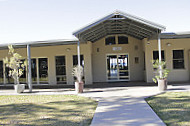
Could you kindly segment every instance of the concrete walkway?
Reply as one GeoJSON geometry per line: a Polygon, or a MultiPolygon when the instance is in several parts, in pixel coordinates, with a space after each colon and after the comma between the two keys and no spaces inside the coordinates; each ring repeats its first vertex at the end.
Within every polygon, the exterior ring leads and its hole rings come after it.
{"type": "MultiPolygon", "coordinates": [[[[89,97],[99,100],[98,106],[95,112],[95,114],[91,124],[91,126],[127,126],[125,125],[134,126],[165,126],[165,125],[149,106],[145,101],[144,98],[154,95],[158,94],[159,93],[157,87],[113,87],[109,88],[97,88],[85,89],[85,92],[81,94],[78,95],[82,96],[89,97]]],[[[48,95],[59,94],[75,94],[74,90],[72,89],[37,89],[32,93],[24,93],[19,95],[45,95],[50,94],[48,95]]],[[[168,87],[168,91],[190,91],[190,85],[185,85],[187,86],[170,86],[168,87]]],[[[0,95],[15,95],[15,93],[11,90],[0,90],[0,95]]]]}
{"type": "MultiPolygon", "coordinates": [[[[144,126],[165,126],[165,125],[162,121],[154,112],[149,106],[144,99],[145,98],[154,95],[159,94],[157,87],[121,87],[117,88],[95,89],[97,90],[93,89],[93,92],[90,91],[80,95],[82,96],[91,97],[99,99],[99,103],[92,121],[91,126],[144,126]]],[[[168,87],[168,91],[184,91],[186,90],[190,91],[190,85],[185,85],[187,86],[170,86],[168,87]]]]}

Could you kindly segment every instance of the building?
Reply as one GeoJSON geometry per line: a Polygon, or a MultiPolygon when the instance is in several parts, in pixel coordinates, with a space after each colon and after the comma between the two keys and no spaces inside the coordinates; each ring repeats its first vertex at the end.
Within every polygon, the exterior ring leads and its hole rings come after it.
{"type": "MultiPolygon", "coordinates": [[[[19,80],[23,83],[27,83],[29,76],[31,76],[33,84],[49,84],[53,85],[60,84],[67,84],[71,85],[74,84],[74,79],[71,73],[73,66],[78,64],[77,49],[80,49],[80,64],[84,66],[84,71],[85,75],[84,78],[85,84],[91,84],[95,82],[136,81],[141,81],[152,82],[152,78],[154,75],[154,70],[151,61],[159,58],[158,44],[160,46],[159,40],[161,40],[161,48],[160,48],[162,59],[167,62],[166,67],[171,70],[167,81],[189,81],[190,77],[190,63],[189,59],[190,55],[190,33],[160,33],[166,28],[163,26],[138,17],[117,11],[73,33],[79,40],[62,40],[40,41],[25,43],[13,44],[16,51],[24,57],[23,60],[28,58],[31,59],[31,64],[29,68],[31,68],[31,75],[26,70],[24,74],[19,80]]],[[[8,71],[3,62],[3,58],[8,55],[7,45],[0,45],[0,84],[13,83],[13,80],[7,75],[8,71]]]]}

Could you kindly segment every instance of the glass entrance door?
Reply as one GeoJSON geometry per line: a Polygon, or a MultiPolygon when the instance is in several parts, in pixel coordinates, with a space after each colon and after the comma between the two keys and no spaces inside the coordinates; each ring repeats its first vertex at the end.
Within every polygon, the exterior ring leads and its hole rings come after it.
{"type": "Polygon", "coordinates": [[[124,54],[124,55],[119,54],[117,55],[107,55],[107,80],[110,81],[128,81],[129,79],[129,68],[128,61],[129,57],[128,59],[128,54],[124,54]]]}

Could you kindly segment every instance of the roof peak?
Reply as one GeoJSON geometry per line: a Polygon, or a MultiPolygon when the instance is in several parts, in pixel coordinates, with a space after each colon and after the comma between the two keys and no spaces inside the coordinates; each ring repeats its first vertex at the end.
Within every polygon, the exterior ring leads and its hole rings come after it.
{"type": "MultiPolygon", "coordinates": [[[[141,37],[137,37],[141,39],[147,36],[148,34],[148,36],[153,33],[157,33],[157,31],[161,31],[165,30],[165,26],[152,22],[136,16],[123,12],[119,10],[115,10],[115,11],[104,17],[82,28],[74,32],[73,35],[78,38],[82,41],[85,40],[83,41],[91,40],[90,37],[90,36],[83,35],[85,32],[89,32],[90,29],[92,33],[93,32],[99,30],[99,32],[97,33],[100,37],[96,37],[94,38],[98,38],[102,37],[102,31],[106,31],[105,35],[106,34],[110,34],[113,32],[109,33],[106,32],[111,30],[109,29],[111,28],[112,31],[117,32],[116,34],[121,33],[118,31],[124,30],[121,32],[129,32],[130,25],[128,25],[133,23],[133,24],[135,28],[133,28],[134,30],[134,34],[137,35],[141,34],[142,33],[137,33],[139,29],[140,29],[147,32],[149,31],[151,33],[143,33],[147,35],[141,35],[141,37]],[[113,26],[117,24],[121,25],[117,27],[115,27],[113,26]],[[112,21],[114,20],[119,20],[116,22],[112,21]],[[105,27],[105,22],[108,25],[105,27]],[[106,29],[105,28],[106,28],[110,30],[104,30],[106,29]],[[87,39],[87,36],[88,37],[90,38],[87,39]],[[137,26],[138,28],[138,29],[136,28],[137,26]],[[127,28],[128,30],[126,30],[127,28]],[[86,36],[86,38],[84,37],[86,36]],[[92,30],[93,29],[95,30],[92,30]],[[144,29],[146,30],[143,30],[144,29]]],[[[92,34],[91,37],[94,36],[94,34],[92,34]]],[[[130,31],[131,35],[132,33],[130,31]]],[[[130,34],[129,33],[125,33],[128,34],[130,34]]],[[[85,33],[87,34],[89,33],[85,33]]],[[[90,32],[89,34],[91,34],[90,32]]]]}
{"type": "Polygon", "coordinates": [[[120,10],[115,10],[113,13],[113,14],[118,15],[122,13],[120,10]]]}

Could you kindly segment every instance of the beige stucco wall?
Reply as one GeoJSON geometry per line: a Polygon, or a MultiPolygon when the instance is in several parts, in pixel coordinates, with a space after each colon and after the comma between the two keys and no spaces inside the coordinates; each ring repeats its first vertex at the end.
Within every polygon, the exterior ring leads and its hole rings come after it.
{"type": "MultiPolygon", "coordinates": [[[[128,36],[129,40],[129,44],[105,45],[105,37],[93,43],[89,42],[81,44],[81,52],[84,56],[85,64],[85,80],[86,84],[92,84],[92,82],[107,82],[107,76],[106,54],[129,54],[129,63],[130,77],[130,81],[137,81],[144,80],[148,82],[152,82],[152,78],[154,77],[154,72],[151,61],[153,58],[153,51],[158,50],[158,45],[157,40],[146,40],[148,39],[139,40],[132,37],[128,36]],[[122,50],[113,51],[113,47],[121,47],[122,50]],[[135,65],[135,57],[139,57],[139,63],[135,65]],[[144,52],[145,54],[145,65],[146,69],[144,71],[144,52]],[[138,50],[135,50],[135,46],[138,46],[138,50]],[[99,52],[97,52],[97,48],[99,48],[99,52]]],[[[161,39],[162,46],[162,50],[164,50],[165,55],[165,59],[167,63],[166,66],[170,71],[168,81],[189,81],[189,75],[190,77],[189,71],[190,65],[189,67],[190,42],[190,38],[186,38],[182,39],[161,39]],[[185,69],[173,69],[173,63],[172,50],[184,49],[184,55],[185,69]],[[167,42],[171,44],[171,46],[167,46],[167,42]]],[[[66,62],[67,84],[73,84],[73,78],[71,74],[73,65],[73,58],[72,60],[73,55],[77,55],[77,45],[61,45],[57,46],[32,47],[31,48],[31,58],[48,58],[48,66],[49,84],[56,84],[55,58],[55,56],[66,56],[66,62]],[[70,48],[70,51],[67,51],[67,48],[70,48]]],[[[26,59],[26,48],[15,49],[20,54],[26,59]]],[[[0,60],[7,56],[8,50],[0,50],[0,60]]]]}
{"type": "MultiPolygon", "coordinates": [[[[129,63],[130,77],[130,81],[136,81],[143,80],[144,78],[144,67],[143,62],[144,64],[143,51],[143,45],[142,41],[129,36],[128,35],[129,44],[123,44],[109,45],[105,45],[105,38],[103,38],[97,41],[92,44],[92,57],[93,81],[96,82],[106,82],[107,80],[107,75],[106,71],[107,67],[106,62],[106,55],[109,54],[129,54],[129,63]],[[122,47],[122,50],[113,51],[113,47],[122,47]],[[137,64],[135,64],[135,57],[139,57],[139,63],[137,64]],[[138,50],[135,50],[135,46],[138,46],[138,50]],[[97,48],[99,48],[99,52],[97,52],[97,48]]],[[[117,37],[116,38],[116,44],[117,42],[117,37]]],[[[118,35],[114,35],[116,36],[118,35]]]]}
{"type": "MultiPolygon", "coordinates": [[[[190,38],[186,38],[182,39],[161,39],[161,46],[163,51],[164,49],[165,59],[167,63],[166,66],[170,71],[168,78],[168,81],[172,81],[170,82],[177,81],[189,81],[189,58],[190,42],[190,38]],[[173,69],[173,50],[184,50],[184,62],[185,68],[183,69],[173,69]],[[172,46],[167,46],[168,43],[172,44],[170,45],[172,46]]],[[[158,45],[157,40],[151,40],[145,42],[146,62],[146,68],[147,80],[148,82],[152,82],[152,77],[154,77],[154,73],[151,61],[153,58],[153,51],[156,50],[154,51],[158,50],[158,45]],[[151,44],[146,44],[149,43],[151,44]]]]}
{"type": "MultiPolygon", "coordinates": [[[[55,60],[55,56],[65,56],[66,60],[66,68],[67,84],[73,84],[73,77],[71,73],[72,73],[73,63],[73,55],[77,55],[77,45],[61,45],[57,46],[53,46],[35,47],[31,47],[31,58],[48,58],[48,78],[49,84],[57,84],[56,79],[55,60]],[[67,48],[70,48],[70,51],[67,51],[67,48]]],[[[91,53],[91,43],[90,42],[86,43],[80,44],[80,50],[82,55],[84,55],[85,67],[84,65],[85,77],[85,83],[88,84],[92,84],[92,72],[91,53]]],[[[20,54],[26,59],[27,55],[26,50],[27,52],[26,48],[19,48],[21,49],[16,49],[16,53],[17,52],[20,54]]],[[[6,50],[0,50],[0,60],[7,56],[8,51],[6,50]]]]}

